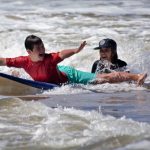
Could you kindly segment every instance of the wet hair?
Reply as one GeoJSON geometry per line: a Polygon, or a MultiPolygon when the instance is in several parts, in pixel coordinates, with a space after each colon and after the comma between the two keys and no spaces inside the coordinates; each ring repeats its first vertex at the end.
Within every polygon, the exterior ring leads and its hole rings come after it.
{"type": "Polygon", "coordinates": [[[117,50],[117,46],[114,50],[114,48],[111,48],[112,58],[111,59],[112,63],[115,63],[117,61],[118,57],[117,50]]]}
{"type": "Polygon", "coordinates": [[[102,39],[99,43],[98,47],[95,47],[94,50],[99,50],[103,48],[110,48],[111,50],[112,55],[111,59],[112,63],[115,63],[116,62],[118,58],[117,49],[117,44],[114,40],[109,38],[104,38],[106,39],[102,39]]]}
{"type": "Polygon", "coordinates": [[[34,47],[34,45],[37,45],[43,43],[41,39],[41,38],[38,37],[34,35],[30,35],[26,37],[25,42],[25,48],[31,50],[32,51],[34,47]]]}

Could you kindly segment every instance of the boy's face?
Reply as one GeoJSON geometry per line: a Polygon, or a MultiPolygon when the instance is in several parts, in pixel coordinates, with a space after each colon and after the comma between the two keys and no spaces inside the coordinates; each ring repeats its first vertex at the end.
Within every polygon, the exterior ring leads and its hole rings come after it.
{"type": "Polygon", "coordinates": [[[37,61],[42,61],[44,59],[45,53],[45,48],[43,43],[35,45],[34,46],[32,51],[30,50],[28,50],[28,53],[31,59],[31,60],[36,62],[37,61]]]}
{"type": "Polygon", "coordinates": [[[103,60],[107,60],[111,62],[112,55],[111,48],[102,48],[102,50],[101,48],[99,52],[100,54],[100,58],[103,60]]]}

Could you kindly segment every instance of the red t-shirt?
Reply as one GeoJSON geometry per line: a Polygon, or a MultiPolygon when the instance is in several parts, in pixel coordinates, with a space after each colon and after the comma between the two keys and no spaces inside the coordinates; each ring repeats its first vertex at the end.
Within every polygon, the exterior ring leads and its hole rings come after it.
{"type": "Polygon", "coordinates": [[[57,84],[64,83],[68,81],[68,79],[65,73],[61,72],[57,69],[57,64],[63,60],[59,57],[59,53],[52,53],[48,54],[45,54],[44,61],[32,62],[29,56],[22,56],[14,58],[6,58],[6,63],[8,67],[11,67],[24,68],[24,69],[34,80],[39,81],[53,83],[57,84]]]}

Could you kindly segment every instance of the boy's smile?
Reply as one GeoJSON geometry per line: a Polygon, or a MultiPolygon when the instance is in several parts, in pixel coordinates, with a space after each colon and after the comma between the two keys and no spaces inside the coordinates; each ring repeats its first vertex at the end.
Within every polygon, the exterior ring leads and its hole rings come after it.
{"type": "Polygon", "coordinates": [[[28,50],[28,53],[32,61],[37,62],[38,61],[42,61],[44,59],[45,53],[45,48],[43,44],[43,43],[35,45],[34,44],[33,50],[28,50]]]}

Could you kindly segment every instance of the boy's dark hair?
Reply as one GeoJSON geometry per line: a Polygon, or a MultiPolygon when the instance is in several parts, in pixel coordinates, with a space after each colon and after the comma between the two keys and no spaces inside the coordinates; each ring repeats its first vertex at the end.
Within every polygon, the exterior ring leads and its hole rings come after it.
{"type": "Polygon", "coordinates": [[[33,50],[34,46],[35,45],[43,43],[41,39],[41,38],[38,37],[34,35],[30,35],[26,37],[25,42],[25,48],[31,50],[33,50]]]}

